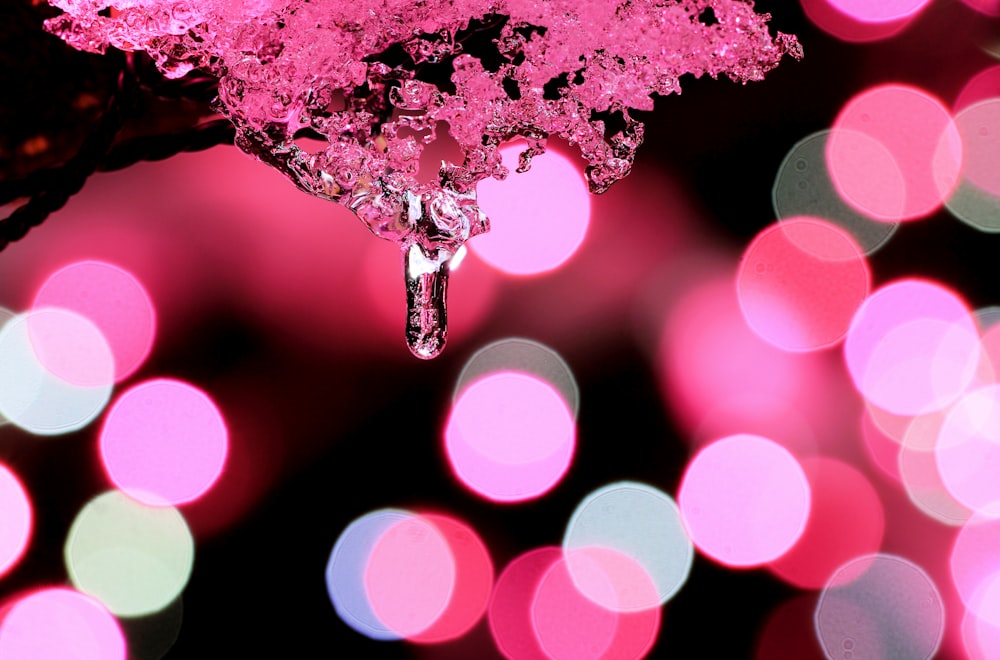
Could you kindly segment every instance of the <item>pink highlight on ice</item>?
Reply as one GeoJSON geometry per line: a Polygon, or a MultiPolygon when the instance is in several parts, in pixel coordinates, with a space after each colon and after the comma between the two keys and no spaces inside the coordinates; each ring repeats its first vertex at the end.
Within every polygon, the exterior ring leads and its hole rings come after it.
{"type": "Polygon", "coordinates": [[[419,517],[435,526],[448,545],[454,562],[455,573],[453,590],[446,606],[437,618],[427,629],[408,637],[409,641],[416,643],[433,644],[457,639],[469,631],[485,614],[494,582],[494,568],[485,544],[474,530],[463,522],[447,515],[424,513],[419,517]]]}
{"type": "Polygon", "coordinates": [[[456,574],[456,562],[448,542],[434,523],[420,516],[414,516],[394,524],[383,532],[373,547],[366,563],[364,574],[365,590],[373,612],[385,627],[403,637],[415,636],[430,630],[444,613],[454,593],[456,574]]]}
{"type": "MultiPolygon", "coordinates": [[[[491,219],[490,231],[471,240],[468,245],[479,257],[499,270],[512,275],[536,275],[557,269],[572,257],[583,243],[590,222],[591,204],[584,178],[575,164],[560,153],[550,150],[532,160],[530,171],[509,175],[503,182],[488,178],[480,182],[478,188],[480,207],[491,219]]],[[[510,169],[517,168],[518,154],[527,146],[522,143],[504,146],[499,150],[504,166],[510,169]]]]}
{"type": "Polygon", "coordinates": [[[20,598],[0,622],[0,657],[12,660],[29,660],[45,658],[72,658],[76,660],[126,660],[126,648],[124,635],[116,619],[96,600],[73,590],[62,588],[49,588],[36,591],[20,598]]]}
{"type": "Polygon", "coordinates": [[[77,313],[95,323],[106,339],[114,355],[115,382],[122,381],[139,368],[151,351],[156,327],[156,315],[150,296],[140,282],[129,272],[115,265],[100,261],[87,260],[70,264],[52,273],[37,291],[32,307],[36,309],[51,307],[66,309],[77,313]]]}
{"type": "Polygon", "coordinates": [[[844,337],[854,313],[869,293],[871,276],[863,250],[846,230],[819,219],[798,217],[769,226],[757,235],[744,252],[737,278],[737,287],[741,308],[748,325],[765,341],[787,351],[810,351],[832,346],[844,337]]]}
{"type": "Polygon", "coordinates": [[[154,506],[183,504],[200,498],[217,481],[226,463],[229,440],[227,425],[219,409],[207,394],[190,384],[172,379],[154,379],[136,385],[120,395],[107,414],[100,433],[99,443],[102,463],[112,483],[135,499],[154,506]]]}
{"type": "Polygon", "coordinates": [[[774,561],[789,551],[803,534],[809,517],[811,504],[810,485],[801,465],[785,448],[765,438],[748,435],[735,435],[717,441],[698,452],[687,466],[679,488],[678,501],[685,525],[696,547],[715,561],[731,567],[753,567],[774,561]]]}
{"type": "Polygon", "coordinates": [[[533,376],[516,372],[498,372],[482,378],[465,389],[455,402],[445,429],[445,450],[456,477],[473,492],[492,500],[503,502],[522,501],[538,497],[553,488],[568,470],[575,448],[575,421],[567,404],[551,385],[533,376]]]}
{"type": "Polygon", "coordinates": [[[802,460],[802,468],[809,482],[811,497],[811,507],[807,524],[800,538],[786,554],[768,565],[769,570],[790,584],[803,589],[822,589],[831,574],[839,567],[855,557],[876,553],[880,550],[885,528],[885,512],[878,494],[868,479],[851,465],[832,458],[816,457],[802,460]]]}
{"type": "Polygon", "coordinates": [[[826,150],[827,163],[834,186],[847,204],[875,220],[894,222],[923,218],[938,209],[951,194],[959,182],[963,161],[961,136],[948,110],[940,100],[922,89],[902,84],[885,84],[864,90],[845,105],[834,122],[826,150]]]}
{"type": "Polygon", "coordinates": [[[971,383],[979,365],[981,350],[978,327],[965,302],[955,293],[934,282],[916,279],[904,279],[892,282],[875,291],[859,309],[850,327],[844,346],[844,355],[848,370],[857,390],[872,404],[898,415],[916,415],[941,409],[957,399],[971,383]]]}
{"type": "Polygon", "coordinates": [[[33,527],[33,516],[32,507],[27,492],[15,473],[2,463],[0,463],[0,577],[9,572],[21,559],[28,545],[33,527]]]}

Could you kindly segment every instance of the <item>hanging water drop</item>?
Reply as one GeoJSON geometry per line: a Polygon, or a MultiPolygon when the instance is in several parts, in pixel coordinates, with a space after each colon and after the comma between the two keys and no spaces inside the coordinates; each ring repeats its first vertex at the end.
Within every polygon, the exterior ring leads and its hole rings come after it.
{"type": "Polygon", "coordinates": [[[418,243],[411,243],[404,250],[404,272],[406,285],[407,305],[406,340],[410,350],[417,358],[430,359],[440,354],[444,347],[447,337],[447,288],[453,252],[443,247],[427,250],[418,243]]]}

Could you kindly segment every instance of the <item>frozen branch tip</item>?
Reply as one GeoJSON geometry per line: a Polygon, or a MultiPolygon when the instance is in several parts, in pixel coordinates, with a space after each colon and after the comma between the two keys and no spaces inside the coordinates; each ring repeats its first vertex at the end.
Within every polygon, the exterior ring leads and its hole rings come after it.
{"type": "Polygon", "coordinates": [[[679,93],[682,74],[726,76],[740,83],[760,80],[787,54],[800,59],[803,50],[794,36],[768,32],[769,14],[756,14],[752,3],[739,0],[259,0],[48,0],[65,13],[46,21],[46,28],[77,49],[100,53],[109,48],[147,52],[167,78],[180,78],[196,68],[219,78],[215,109],[235,124],[237,147],[288,176],[303,192],[347,206],[377,236],[399,243],[404,256],[408,303],[407,338],[411,351],[422,359],[436,356],[446,339],[446,291],[450,259],[468,238],[487,231],[490,222],[477,203],[476,183],[488,176],[503,180],[509,173],[500,160],[499,146],[517,137],[527,141],[517,171],[527,171],[534,156],[544,152],[547,137],[556,136],[575,146],[586,163],[585,176],[591,193],[600,193],[628,174],[643,138],[643,124],[629,112],[653,110],[652,95],[679,93]],[[436,139],[442,121],[461,151],[462,162],[442,162],[436,181],[422,183],[417,179],[421,150],[436,139]],[[319,139],[321,147],[311,153],[294,142],[302,134],[319,139]]]}

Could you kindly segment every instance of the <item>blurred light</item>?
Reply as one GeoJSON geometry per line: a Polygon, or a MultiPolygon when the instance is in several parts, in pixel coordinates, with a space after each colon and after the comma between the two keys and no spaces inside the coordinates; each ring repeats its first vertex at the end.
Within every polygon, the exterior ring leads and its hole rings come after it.
{"type": "Polygon", "coordinates": [[[174,379],[156,379],[146,381],[127,390],[112,405],[105,418],[99,441],[102,463],[112,483],[135,499],[150,505],[177,505],[197,500],[217,481],[224,467],[228,451],[228,430],[220,411],[208,395],[192,385],[174,379]]]}
{"type": "MultiPolygon", "coordinates": [[[[986,100],[1000,97],[1000,63],[985,68],[969,79],[958,94],[953,104],[953,112],[959,113],[970,105],[986,100]]],[[[988,0],[992,2],[997,0],[988,0]]]]}
{"type": "Polygon", "coordinates": [[[901,448],[900,444],[884,432],[873,419],[866,406],[862,412],[861,421],[861,436],[868,455],[872,463],[888,477],[897,482],[901,482],[901,476],[899,472],[899,455],[901,448]]]}
{"type": "Polygon", "coordinates": [[[48,277],[36,293],[32,308],[37,309],[50,307],[70,310],[92,321],[105,337],[114,356],[115,373],[114,380],[119,383],[133,373],[145,360],[151,349],[156,329],[156,317],[151,297],[134,275],[117,266],[106,262],[89,260],[74,263],[57,270],[48,277]]]}
{"type": "Polygon", "coordinates": [[[519,153],[527,147],[522,141],[502,147],[499,151],[505,165],[512,173],[502,182],[488,177],[477,185],[479,205],[490,219],[490,232],[471,238],[468,244],[475,254],[498,269],[512,275],[533,275],[557,269],[574,255],[585,238],[590,220],[591,204],[585,181],[578,167],[566,157],[552,150],[534,157],[529,172],[515,173],[519,153]]]}
{"type": "Polygon", "coordinates": [[[532,376],[514,372],[500,372],[484,377],[467,387],[454,404],[445,429],[445,450],[454,473],[463,484],[475,493],[492,500],[504,502],[522,501],[540,496],[554,487],[567,471],[575,450],[575,425],[572,414],[558,392],[548,384],[532,376]]]}
{"type": "MultiPolygon", "coordinates": [[[[596,659],[605,656],[614,638],[618,622],[618,614],[613,610],[604,608],[586,597],[578,591],[570,575],[565,558],[559,558],[549,568],[540,580],[531,605],[531,613],[534,631],[543,650],[554,660],[583,660],[596,659]]],[[[607,591],[615,591],[610,582],[606,586],[607,591]]]]}
{"type": "Polygon", "coordinates": [[[449,545],[435,525],[417,516],[412,516],[396,522],[383,530],[373,545],[364,569],[364,587],[374,615],[390,630],[402,637],[406,637],[424,632],[436,622],[447,606],[454,588],[456,567],[449,545]]]}
{"type": "Polygon", "coordinates": [[[853,558],[878,552],[881,547],[885,526],[885,513],[878,494],[867,478],[851,465],[832,458],[816,457],[802,460],[802,467],[810,485],[811,505],[808,521],[800,538],[790,550],[767,567],[786,582],[803,589],[821,589],[836,569],[853,558]]]}
{"type": "MultiPolygon", "coordinates": [[[[747,326],[740,310],[731,272],[726,272],[690,285],[670,311],[660,338],[659,355],[668,402],[689,431],[706,424],[729,422],[735,426],[766,420],[766,424],[784,424],[788,418],[782,416],[789,408],[802,403],[802,397],[812,384],[811,363],[803,361],[803,356],[785,352],[763,341],[747,326]],[[726,407],[727,417],[723,421],[714,413],[721,405],[726,407]]],[[[802,426],[800,422],[793,425],[797,431],[802,426]]]]}
{"type": "Polygon", "coordinates": [[[848,231],[866,255],[871,255],[886,243],[898,229],[898,223],[875,221],[860,213],[844,202],[833,183],[826,162],[826,147],[830,134],[829,129],[808,135],[793,146],[779,167],[772,190],[772,200],[776,216],[782,221],[807,216],[825,220],[848,231]]]}
{"type": "Polygon", "coordinates": [[[394,526],[411,519],[413,515],[405,511],[390,509],[380,509],[366,514],[352,521],[339,536],[332,550],[325,572],[328,594],[337,613],[346,624],[361,634],[376,640],[398,640],[402,635],[385,625],[375,613],[369,600],[365,584],[367,565],[373,549],[385,532],[394,526]]]}
{"type": "Polygon", "coordinates": [[[522,338],[506,338],[491,343],[479,349],[468,359],[458,377],[453,394],[453,403],[457,400],[467,387],[482,377],[494,373],[504,371],[520,372],[531,375],[549,384],[558,391],[571,410],[575,420],[579,410],[579,387],[570,367],[556,351],[536,341],[522,338]]]}
{"type": "MultiPolygon", "coordinates": [[[[577,589],[569,572],[568,561],[593,561],[600,555],[592,554],[593,548],[573,552],[572,558],[561,557],[552,563],[539,581],[531,603],[532,629],[546,655],[553,660],[627,659],[642,658],[648,653],[656,639],[660,623],[660,608],[656,607],[629,613],[622,613],[604,608],[586,597],[577,589]]],[[[591,578],[597,578],[610,564],[605,559],[595,564],[587,572],[591,578]]],[[[610,575],[603,575],[607,589],[612,591],[616,588],[610,575]]],[[[603,548],[605,553],[616,553],[603,548]]]]}
{"type": "Polygon", "coordinates": [[[75,517],[65,542],[64,557],[70,579],[76,588],[100,600],[110,611],[119,616],[139,616],[158,612],[175,600],[185,587],[192,571],[194,555],[194,541],[183,517],[175,508],[147,506],[131,499],[121,491],[108,491],[90,500],[75,517]]]}
{"type": "Polygon", "coordinates": [[[18,427],[37,435],[55,435],[75,431],[87,425],[102,411],[108,400],[113,386],[114,363],[111,351],[99,330],[92,322],[72,312],[55,309],[43,309],[21,314],[8,321],[0,331],[0,413],[18,427]]]}
{"type": "Polygon", "coordinates": [[[1000,385],[992,385],[966,394],[951,407],[941,425],[934,449],[936,463],[944,488],[964,507],[991,517],[1000,517],[1000,485],[997,480],[997,469],[1000,459],[1000,385]]]}
{"type": "Polygon", "coordinates": [[[802,467],[790,452],[774,442],[758,436],[734,435],[717,441],[699,451],[687,466],[679,488],[678,500],[683,519],[692,540],[699,550],[720,563],[735,567],[751,567],[773,561],[788,551],[803,534],[810,511],[810,486],[802,467]]]}
{"type": "Polygon", "coordinates": [[[54,660],[58,659],[87,660],[126,660],[126,644],[118,622],[98,601],[72,590],[63,588],[49,588],[36,591],[19,599],[0,623],[0,656],[6,660],[54,660]]]}
{"type": "MultiPolygon", "coordinates": [[[[897,414],[889,412],[871,403],[871,401],[865,400],[865,410],[870,419],[875,426],[890,439],[896,443],[901,445],[909,428],[912,421],[916,415],[902,414],[897,414]]],[[[894,459],[894,466],[896,462],[894,459]]]]}
{"type": "Polygon", "coordinates": [[[723,437],[740,433],[762,436],[773,440],[797,456],[812,455],[819,452],[819,443],[811,423],[804,417],[801,402],[793,400],[782,400],[773,395],[766,397],[750,392],[721,401],[705,413],[702,423],[688,435],[692,447],[697,448],[723,437]]]}
{"type": "Polygon", "coordinates": [[[911,18],[926,7],[931,0],[827,0],[832,7],[859,21],[867,23],[882,23],[911,18]]]}
{"type": "Polygon", "coordinates": [[[955,121],[962,139],[964,158],[963,178],[955,192],[946,202],[947,209],[960,220],[982,231],[993,233],[1000,232],[1000,166],[995,159],[1000,143],[1000,98],[991,98],[968,105],[956,114],[955,121]]]}
{"type": "Polygon", "coordinates": [[[965,5],[978,12],[990,17],[1000,17],[1000,0],[961,0],[965,5]]]}
{"type": "MultiPolygon", "coordinates": [[[[617,482],[601,488],[586,496],[571,516],[564,536],[563,547],[569,571],[578,589],[591,600],[607,609],[619,611],[632,611],[652,608],[667,602],[682,588],[689,575],[693,559],[693,546],[682,524],[679,510],[672,498],[652,486],[631,482],[617,482]],[[573,551],[586,551],[593,548],[610,549],[622,554],[637,565],[638,572],[624,584],[612,584],[611,598],[605,598],[595,589],[588,589],[574,559],[573,551]],[[650,580],[653,588],[648,590],[644,585],[650,580]]],[[[591,553],[582,560],[582,565],[598,562],[613,581],[615,574],[591,553]]],[[[627,565],[622,574],[628,575],[627,565]]]]}
{"type": "Polygon", "coordinates": [[[747,323],[762,339],[782,349],[790,351],[810,351],[832,346],[844,337],[854,313],[869,293],[871,277],[867,262],[861,249],[847,232],[821,220],[801,217],[771,225],[760,232],[744,251],[736,281],[740,304],[747,323]]]}
{"type": "Polygon", "coordinates": [[[831,0],[800,0],[803,9],[808,18],[818,27],[829,34],[844,41],[858,43],[870,42],[889,38],[898,34],[907,28],[915,16],[911,15],[894,20],[876,22],[859,20],[855,15],[846,12],[831,0]]]}
{"type": "MultiPolygon", "coordinates": [[[[977,602],[975,611],[971,609],[966,609],[963,614],[961,631],[963,648],[969,660],[993,660],[1000,656],[1000,627],[978,616],[975,612],[982,610],[982,602],[977,602]]],[[[993,612],[1000,611],[1000,604],[993,602],[993,612]]],[[[996,585],[997,580],[995,575],[989,582],[990,585],[996,585]]],[[[995,594],[996,590],[995,586],[989,590],[995,594]]]]}
{"type": "Polygon", "coordinates": [[[1000,98],[991,98],[974,103],[958,112],[955,121],[963,142],[964,167],[963,174],[970,183],[995,196],[1000,195],[1000,168],[995,157],[1000,144],[1000,98]]]}
{"type": "Polygon", "coordinates": [[[862,304],[851,325],[845,342],[844,353],[849,373],[859,392],[873,404],[897,415],[915,415],[941,409],[956,399],[971,383],[981,356],[978,328],[967,306],[956,294],[933,282],[914,279],[904,279],[890,283],[877,290],[862,304]]]}
{"type": "Polygon", "coordinates": [[[454,588],[446,607],[431,626],[422,632],[408,637],[409,641],[419,643],[438,643],[458,638],[468,632],[482,617],[486,611],[494,581],[494,568],[486,547],[474,530],[464,523],[451,517],[438,514],[423,513],[420,518],[434,525],[448,544],[455,566],[454,588]]]}
{"type": "Polygon", "coordinates": [[[660,603],[658,590],[646,568],[634,557],[618,549],[593,545],[564,550],[563,560],[572,580],[576,592],[606,610],[614,612],[631,612],[644,611],[658,607],[660,603]]]}
{"type": "Polygon", "coordinates": [[[542,547],[527,552],[517,557],[508,564],[499,575],[488,608],[488,621],[491,634],[499,652],[509,660],[552,660],[542,648],[534,632],[532,605],[540,583],[551,567],[563,557],[562,549],[554,547],[542,547]]]}
{"type": "Polygon", "coordinates": [[[925,514],[941,523],[954,526],[964,524],[972,514],[971,510],[958,501],[947,489],[937,462],[937,455],[941,430],[946,418],[946,411],[937,411],[913,418],[904,437],[898,456],[900,478],[912,503],[925,514]]]}
{"type": "Polygon", "coordinates": [[[826,148],[827,165],[836,188],[845,201],[858,211],[874,219],[894,222],[918,219],[927,216],[941,206],[958,184],[962,165],[962,142],[957,128],[944,104],[926,91],[911,86],[888,84],[866,89],[845,104],[835,121],[826,148]]]}
{"type": "Polygon", "coordinates": [[[403,638],[422,644],[438,643],[458,638],[470,630],[484,615],[493,585],[493,566],[484,544],[468,525],[451,517],[438,514],[415,514],[400,510],[384,509],[369,513],[353,521],[338,538],[327,565],[326,580],[329,596],[339,616],[353,629],[375,640],[393,640],[403,638]]]}
{"type": "Polygon", "coordinates": [[[996,552],[1000,544],[1000,521],[979,515],[975,515],[961,527],[953,542],[950,558],[950,570],[953,584],[964,605],[977,616],[995,621],[993,625],[1000,625],[997,612],[990,613],[978,611],[976,607],[982,604],[982,600],[977,600],[983,587],[1000,576],[1000,553],[996,552]]]}
{"type": "Polygon", "coordinates": [[[855,559],[836,570],[820,595],[815,615],[816,632],[828,658],[852,657],[857,658],[905,658],[915,660],[928,660],[936,654],[943,636],[945,616],[942,598],[935,584],[923,569],[906,559],[889,554],[876,554],[855,559]]]}
{"type": "Polygon", "coordinates": [[[31,503],[24,487],[16,475],[4,464],[0,462],[0,577],[9,572],[22,557],[30,539],[33,526],[33,515],[31,503]]]}

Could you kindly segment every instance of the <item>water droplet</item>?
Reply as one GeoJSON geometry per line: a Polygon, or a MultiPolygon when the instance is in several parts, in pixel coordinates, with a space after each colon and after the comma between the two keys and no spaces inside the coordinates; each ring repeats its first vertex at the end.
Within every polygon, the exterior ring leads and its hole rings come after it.
{"type": "Polygon", "coordinates": [[[428,250],[416,243],[411,243],[404,253],[404,265],[407,301],[406,341],[411,352],[418,358],[431,359],[440,354],[446,342],[447,334],[447,286],[453,252],[443,248],[428,250]]]}

